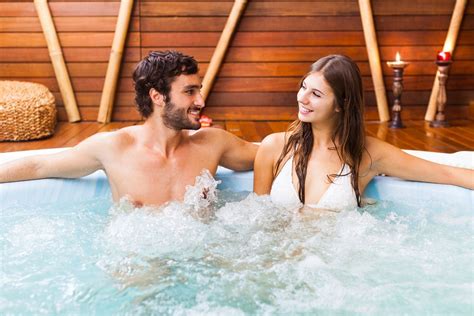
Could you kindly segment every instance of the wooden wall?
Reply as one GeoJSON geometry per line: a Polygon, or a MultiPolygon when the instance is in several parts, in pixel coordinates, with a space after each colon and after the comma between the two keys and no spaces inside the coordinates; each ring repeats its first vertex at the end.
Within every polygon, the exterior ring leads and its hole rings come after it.
{"type": "MultiPolygon", "coordinates": [[[[366,91],[367,119],[377,119],[377,112],[357,0],[283,1],[250,0],[207,103],[206,114],[216,119],[282,120],[295,117],[296,93],[299,80],[313,61],[325,55],[335,53],[345,54],[356,60],[362,71],[366,91]]],[[[135,63],[151,50],[177,49],[196,57],[201,64],[200,75],[204,74],[234,1],[161,1],[141,0],[136,2],[129,30],[113,116],[114,121],[136,120],[140,118],[133,104],[133,89],[131,75],[135,63]]],[[[437,51],[442,50],[455,0],[373,0],[372,4],[385,82],[390,104],[392,99],[392,73],[384,61],[393,60],[398,50],[403,59],[412,63],[405,69],[403,100],[403,119],[423,119],[433,83],[436,68],[434,61],[437,51]]],[[[83,120],[92,121],[96,119],[120,1],[68,1],[51,0],[50,6],[83,120]]],[[[47,85],[56,96],[60,120],[67,120],[41,28],[32,1],[0,1],[0,79],[34,81],[47,85]]],[[[459,36],[448,81],[447,118],[466,118],[474,98],[474,2],[469,0],[459,36]]]]}

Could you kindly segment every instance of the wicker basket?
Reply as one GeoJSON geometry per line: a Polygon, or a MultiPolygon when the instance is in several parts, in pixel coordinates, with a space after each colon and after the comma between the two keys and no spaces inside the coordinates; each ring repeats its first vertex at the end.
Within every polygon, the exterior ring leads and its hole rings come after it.
{"type": "Polygon", "coordinates": [[[53,135],[56,123],[56,110],[54,97],[47,87],[41,84],[27,82],[11,81],[0,81],[0,141],[17,141],[37,139],[53,135]]]}

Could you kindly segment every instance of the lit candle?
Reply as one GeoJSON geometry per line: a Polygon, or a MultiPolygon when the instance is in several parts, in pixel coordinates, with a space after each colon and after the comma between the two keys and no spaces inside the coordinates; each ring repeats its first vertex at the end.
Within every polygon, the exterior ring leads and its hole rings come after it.
{"type": "Polygon", "coordinates": [[[405,63],[401,61],[400,53],[397,51],[395,60],[395,64],[398,65],[402,65],[405,63]]]}
{"type": "Polygon", "coordinates": [[[391,61],[387,62],[388,66],[392,68],[403,68],[407,66],[408,64],[408,63],[401,60],[400,54],[398,51],[396,54],[395,61],[391,61]]]}
{"type": "Polygon", "coordinates": [[[437,61],[450,61],[451,59],[451,53],[446,51],[442,51],[437,54],[437,61]]]}

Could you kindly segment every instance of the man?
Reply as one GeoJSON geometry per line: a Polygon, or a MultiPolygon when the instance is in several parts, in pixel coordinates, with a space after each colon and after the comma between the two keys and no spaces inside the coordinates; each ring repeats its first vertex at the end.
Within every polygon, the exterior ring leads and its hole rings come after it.
{"type": "Polygon", "coordinates": [[[219,165],[235,170],[248,170],[252,168],[257,149],[256,145],[245,141],[223,130],[212,128],[200,129],[200,113],[205,105],[200,91],[201,83],[198,73],[198,65],[194,58],[175,51],[152,52],[138,64],[133,74],[138,110],[145,119],[144,125],[128,127],[113,132],[99,133],[90,137],[71,149],[55,154],[23,158],[0,166],[0,182],[5,182],[54,177],[74,178],[88,175],[99,169],[105,170],[115,202],[125,195],[137,205],[159,205],[172,200],[182,200],[186,185],[193,185],[196,177],[206,168],[214,175],[219,165]]]}

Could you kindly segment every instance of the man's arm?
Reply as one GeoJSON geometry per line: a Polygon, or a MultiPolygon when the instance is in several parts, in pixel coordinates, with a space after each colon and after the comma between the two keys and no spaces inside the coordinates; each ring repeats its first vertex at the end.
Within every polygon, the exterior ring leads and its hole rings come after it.
{"type": "Polygon", "coordinates": [[[58,153],[52,154],[42,155],[27,157],[16,160],[0,165],[0,182],[9,182],[35,179],[60,177],[65,178],[75,178],[84,176],[90,174],[95,171],[102,168],[102,164],[98,158],[97,154],[103,147],[101,143],[103,137],[94,135],[72,148],[58,153]]]}
{"type": "Polygon", "coordinates": [[[258,149],[258,145],[244,140],[226,131],[218,129],[214,129],[216,134],[218,137],[218,142],[224,146],[219,164],[225,167],[233,170],[240,171],[251,170],[253,167],[255,157],[258,149]]]}

